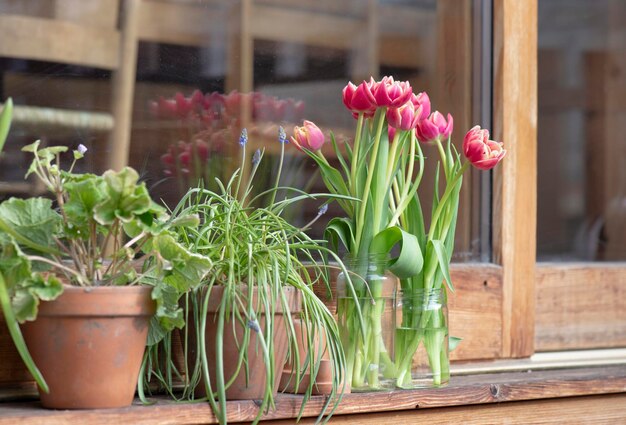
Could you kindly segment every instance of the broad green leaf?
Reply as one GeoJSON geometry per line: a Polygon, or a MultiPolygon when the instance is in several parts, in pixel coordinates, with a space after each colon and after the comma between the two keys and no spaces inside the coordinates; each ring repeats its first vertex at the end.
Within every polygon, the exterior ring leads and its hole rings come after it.
{"type": "Polygon", "coordinates": [[[105,183],[105,197],[103,201],[94,208],[95,218],[101,225],[111,225],[117,218],[124,223],[131,221],[134,217],[142,214],[151,209],[152,202],[147,189],[144,183],[138,184],[139,177],[136,171],[130,167],[126,167],[119,172],[108,170],[103,176],[105,183]]]}
{"type": "Polygon", "coordinates": [[[341,242],[348,252],[351,252],[353,246],[354,236],[351,225],[351,221],[346,218],[339,218],[337,217],[330,220],[325,230],[324,236],[326,240],[328,240],[331,248],[334,252],[338,252],[338,242],[341,241],[341,242]]]}
{"type": "Polygon", "coordinates": [[[11,124],[13,108],[13,103],[11,98],[8,98],[5,103],[1,113],[0,114],[0,152],[2,152],[11,124]]]}
{"type": "Polygon", "coordinates": [[[37,315],[37,309],[39,302],[38,300],[31,292],[24,288],[18,288],[15,292],[12,298],[11,303],[13,311],[18,322],[22,323],[26,321],[31,321],[35,319],[37,315]]]}
{"type": "Polygon", "coordinates": [[[154,237],[153,243],[153,247],[159,252],[162,259],[169,263],[163,270],[164,273],[163,282],[180,292],[184,292],[191,288],[197,288],[212,266],[211,260],[207,257],[190,252],[181,245],[169,234],[161,234],[154,237]]]}
{"type": "Polygon", "coordinates": [[[150,346],[159,342],[168,332],[175,328],[182,328],[185,324],[183,317],[183,312],[178,303],[179,293],[173,288],[169,286],[161,284],[157,284],[152,291],[152,299],[156,301],[157,305],[156,313],[151,321],[147,345],[150,346]]]}
{"type": "Polygon", "coordinates": [[[442,241],[438,240],[432,240],[428,242],[431,243],[434,249],[439,265],[441,271],[448,287],[453,293],[454,290],[450,276],[449,271],[449,261],[447,258],[445,251],[445,247],[442,241]]]}
{"type": "Polygon", "coordinates": [[[25,152],[36,153],[41,142],[40,140],[36,140],[36,141],[30,144],[23,147],[22,147],[21,151],[25,152]]]}
{"type": "Polygon", "coordinates": [[[389,270],[400,279],[406,279],[419,274],[423,266],[423,257],[417,237],[407,232],[396,226],[385,229],[374,236],[370,246],[370,253],[375,254],[389,254],[396,244],[400,244],[400,248],[399,255],[389,260],[389,270]]]}
{"type": "Polygon", "coordinates": [[[88,175],[90,178],[66,182],[64,186],[68,196],[68,201],[64,204],[64,209],[69,221],[72,225],[72,229],[67,229],[74,233],[84,233],[80,236],[86,238],[89,224],[93,219],[95,207],[105,199],[104,182],[100,177],[93,175],[88,175]]]}
{"type": "Polygon", "coordinates": [[[62,221],[61,216],[53,210],[51,200],[43,198],[30,198],[25,200],[15,198],[11,198],[0,205],[0,229],[12,235],[20,244],[25,245],[38,250],[49,250],[55,246],[54,237],[58,235],[62,221]]]}
{"type": "Polygon", "coordinates": [[[46,301],[51,301],[57,298],[63,291],[63,287],[61,282],[55,275],[50,274],[45,277],[37,272],[28,281],[24,282],[23,286],[27,287],[31,294],[41,300],[46,301]]]}

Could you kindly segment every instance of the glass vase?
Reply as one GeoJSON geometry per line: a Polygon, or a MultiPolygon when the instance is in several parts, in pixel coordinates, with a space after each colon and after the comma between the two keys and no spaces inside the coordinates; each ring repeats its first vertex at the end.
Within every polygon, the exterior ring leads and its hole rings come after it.
{"type": "Polygon", "coordinates": [[[348,258],[343,260],[349,275],[342,273],[337,276],[337,315],[341,339],[346,357],[346,379],[351,385],[351,392],[388,390],[394,388],[395,367],[393,355],[395,320],[394,312],[396,288],[399,280],[386,269],[387,256],[370,256],[362,259],[348,258]]]}
{"type": "Polygon", "coordinates": [[[420,388],[445,386],[449,381],[450,374],[449,359],[449,345],[447,295],[444,288],[406,292],[401,290],[396,298],[396,330],[395,341],[396,363],[396,386],[402,388],[420,388]]]}

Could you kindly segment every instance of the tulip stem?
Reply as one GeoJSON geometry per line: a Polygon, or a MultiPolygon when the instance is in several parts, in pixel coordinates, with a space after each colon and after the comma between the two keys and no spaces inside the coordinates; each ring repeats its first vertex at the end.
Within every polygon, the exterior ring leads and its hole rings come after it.
{"type": "Polygon", "coordinates": [[[454,176],[447,186],[445,191],[436,209],[431,222],[430,226],[430,230],[428,236],[428,240],[433,240],[434,235],[438,220],[442,212],[447,200],[452,193],[454,188],[459,180],[470,165],[470,161],[465,161],[461,168],[459,170],[454,176]]]}
{"type": "Polygon", "coordinates": [[[364,113],[360,112],[358,116],[356,132],[353,150],[351,162],[351,172],[349,184],[350,186],[350,192],[351,196],[356,197],[356,193],[357,187],[356,180],[357,164],[359,156],[360,143],[363,124],[364,122],[364,113]]]}

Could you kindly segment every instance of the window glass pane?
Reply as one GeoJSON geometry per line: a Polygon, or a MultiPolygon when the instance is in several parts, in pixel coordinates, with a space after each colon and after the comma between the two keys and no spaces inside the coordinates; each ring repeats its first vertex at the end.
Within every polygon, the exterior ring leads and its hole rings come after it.
{"type": "Polygon", "coordinates": [[[539,0],[539,13],[538,180],[538,260],[594,260],[603,261],[626,260],[626,138],[626,103],[626,40],[624,30],[626,22],[626,2],[617,0],[539,0]]]}
{"type": "MultiPolygon", "coordinates": [[[[2,196],[33,194],[42,188],[22,180],[29,158],[19,148],[39,137],[47,144],[85,145],[90,149],[81,169],[99,172],[111,166],[118,167],[127,163],[139,170],[155,198],[173,206],[187,189],[198,184],[199,178],[212,182],[214,177],[226,178],[239,166],[240,150],[237,140],[243,126],[249,131],[248,162],[256,148],[265,148],[265,160],[253,184],[258,192],[274,182],[278,158],[277,126],[282,125],[289,132],[306,117],[341,140],[352,138],[356,122],[342,104],[341,91],[347,82],[388,75],[411,82],[415,92],[427,91],[436,109],[455,116],[454,142],[459,148],[464,134],[474,123],[485,124],[479,107],[483,95],[481,55],[471,55],[483,46],[480,18],[487,2],[464,0],[390,0],[386,1],[282,0],[143,0],[137,9],[127,8],[133,2],[106,0],[35,0],[27,2],[0,0],[3,24],[14,28],[15,39],[3,39],[0,54],[2,99],[11,95],[23,114],[14,124],[0,171],[2,196]],[[22,107],[41,107],[32,111],[22,107]]],[[[467,174],[460,208],[455,258],[459,261],[489,260],[489,184],[487,179],[467,174]]],[[[314,191],[324,191],[314,165],[289,144],[282,184],[314,191]]],[[[309,201],[291,213],[291,221],[303,225],[316,216],[320,201],[309,201]]],[[[430,211],[435,161],[430,160],[422,186],[423,210],[430,211]]],[[[335,207],[311,230],[318,237],[326,220],[341,212],[335,207]]],[[[437,157],[436,149],[426,147],[426,156],[437,157]]]]}

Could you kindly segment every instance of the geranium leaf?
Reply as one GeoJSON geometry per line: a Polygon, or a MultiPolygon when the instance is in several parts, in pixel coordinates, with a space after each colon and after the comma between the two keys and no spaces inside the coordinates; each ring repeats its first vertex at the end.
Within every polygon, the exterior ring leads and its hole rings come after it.
{"type": "Polygon", "coordinates": [[[19,243],[44,252],[56,251],[54,241],[54,237],[58,234],[62,220],[60,215],[53,210],[52,203],[49,199],[41,198],[30,198],[25,200],[15,198],[11,198],[0,205],[0,215],[1,219],[0,228],[14,237],[19,243]]]}
{"type": "Polygon", "coordinates": [[[119,172],[115,172],[110,170],[104,173],[105,191],[106,195],[103,201],[94,208],[95,218],[101,225],[111,225],[117,218],[124,223],[131,221],[135,216],[140,215],[148,211],[152,207],[152,202],[145,184],[138,184],[138,180],[139,176],[135,170],[129,167],[126,167],[119,172]]]}

